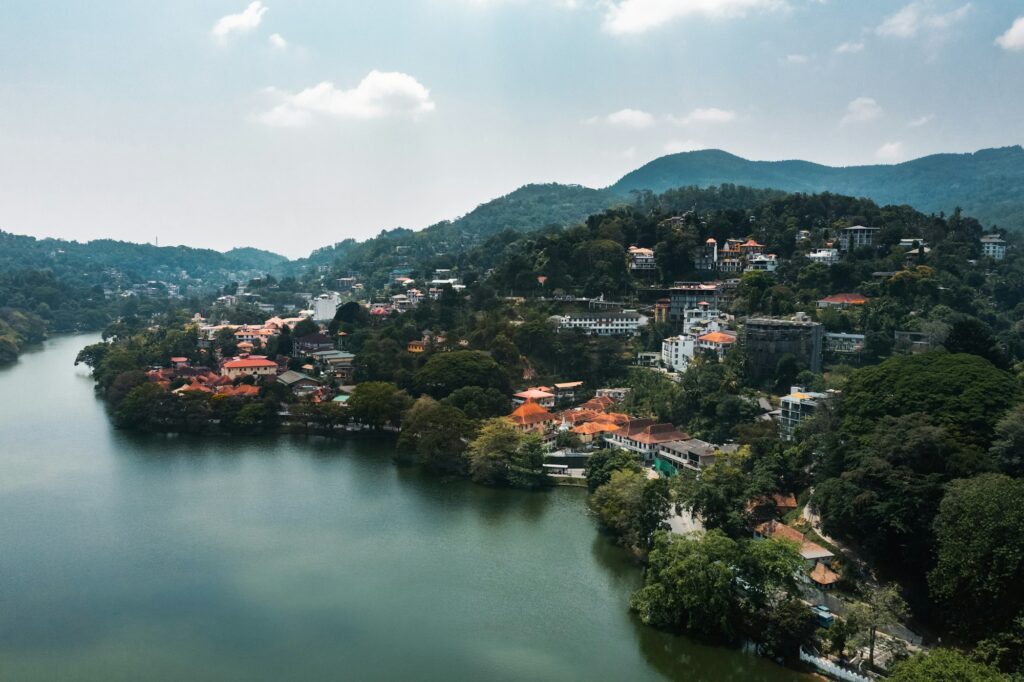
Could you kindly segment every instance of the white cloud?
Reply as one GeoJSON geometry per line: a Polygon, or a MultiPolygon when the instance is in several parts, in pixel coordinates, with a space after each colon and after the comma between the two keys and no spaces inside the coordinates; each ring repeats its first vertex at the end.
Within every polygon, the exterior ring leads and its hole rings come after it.
{"type": "Polygon", "coordinates": [[[654,124],[656,118],[651,114],[641,110],[626,108],[604,116],[596,116],[585,120],[584,123],[591,124],[604,123],[609,125],[623,127],[639,129],[648,127],[654,124]]]}
{"type": "Polygon", "coordinates": [[[921,2],[912,2],[888,17],[875,29],[875,33],[881,36],[899,38],[912,38],[923,32],[938,33],[945,31],[966,18],[973,8],[972,4],[968,3],[948,12],[938,13],[932,11],[932,3],[927,1],[921,2]]]}
{"type": "Polygon", "coordinates": [[[257,0],[248,5],[241,13],[224,16],[217,21],[211,32],[214,38],[223,43],[234,33],[246,33],[258,27],[262,20],[263,16],[269,9],[257,0]]]}
{"type": "Polygon", "coordinates": [[[863,41],[848,41],[837,46],[834,51],[841,54],[846,53],[858,53],[864,50],[865,45],[863,41]]]}
{"type": "Polygon", "coordinates": [[[996,39],[996,43],[1005,50],[1014,51],[1024,51],[1024,16],[1016,19],[1008,30],[996,39]]]}
{"type": "Polygon", "coordinates": [[[281,35],[277,33],[273,33],[268,39],[269,43],[274,47],[280,50],[285,50],[288,46],[288,42],[281,35]]]}
{"type": "Polygon", "coordinates": [[[806,55],[800,54],[790,54],[785,57],[785,62],[792,64],[804,64],[808,62],[810,58],[806,55]]]}
{"type": "Polygon", "coordinates": [[[326,81],[293,94],[276,90],[270,91],[282,100],[278,105],[257,116],[258,120],[268,125],[290,127],[305,125],[316,116],[364,120],[395,116],[415,116],[433,111],[436,104],[431,100],[429,90],[410,75],[398,72],[381,72],[373,69],[355,88],[343,90],[326,81]]]}
{"type": "Polygon", "coordinates": [[[876,151],[875,155],[878,160],[883,161],[891,162],[900,160],[903,156],[903,142],[889,142],[884,144],[876,151]]]}
{"type": "Polygon", "coordinates": [[[926,114],[912,120],[907,125],[912,128],[917,128],[926,125],[936,118],[934,114],[926,114]]]}
{"type": "Polygon", "coordinates": [[[858,97],[850,102],[847,106],[846,114],[841,118],[840,125],[844,126],[853,123],[863,123],[872,121],[880,118],[883,112],[882,107],[873,98],[867,97],[858,97]]]}
{"type": "Polygon", "coordinates": [[[773,11],[786,9],[790,6],[786,0],[609,0],[603,22],[603,27],[606,32],[616,35],[637,34],[656,28],[674,20],[695,16],[703,16],[711,18],[727,18],[742,17],[752,11],[773,11]]]}
{"type": "Polygon", "coordinates": [[[695,123],[727,123],[736,120],[737,114],[733,111],[712,107],[707,108],[696,108],[684,117],[679,117],[669,116],[669,120],[678,125],[687,125],[695,123]]]}
{"type": "Polygon", "coordinates": [[[664,149],[665,153],[670,154],[693,151],[704,149],[707,147],[699,141],[687,139],[688,140],[672,140],[665,144],[664,149]]]}

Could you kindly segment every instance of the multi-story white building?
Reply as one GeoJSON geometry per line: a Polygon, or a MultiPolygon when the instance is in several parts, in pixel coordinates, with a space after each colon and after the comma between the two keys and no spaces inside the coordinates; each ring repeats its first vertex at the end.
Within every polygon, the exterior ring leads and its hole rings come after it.
{"type": "Polygon", "coordinates": [[[774,272],[778,266],[778,257],[774,254],[769,254],[759,253],[750,256],[747,261],[746,271],[751,271],[774,272]]]}
{"type": "Polygon", "coordinates": [[[813,414],[820,402],[828,397],[826,393],[806,392],[800,387],[791,387],[791,393],[781,399],[780,427],[783,438],[787,440],[793,440],[797,426],[805,419],[813,414]]]}
{"type": "Polygon", "coordinates": [[[561,316],[556,316],[560,327],[568,329],[580,329],[590,334],[602,336],[625,336],[638,334],[640,327],[647,325],[648,318],[634,310],[626,310],[621,312],[593,311],[578,313],[571,313],[561,316]]]}
{"type": "Polygon", "coordinates": [[[337,310],[341,303],[341,296],[336,292],[328,292],[315,297],[309,303],[309,307],[312,311],[312,319],[316,322],[333,320],[337,310]]]}
{"type": "Polygon", "coordinates": [[[1001,260],[1005,258],[1006,250],[1007,246],[1005,241],[997,235],[985,235],[980,239],[983,255],[994,260],[1001,260]]]}
{"type": "Polygon", "coordinates": [[[667,338],[662,341],[661,361],[666,368],[673,371],[685,371],[694,355],[695,349],[695,338],[686,334],[667,338]]]}
{"type": "Polygon", "coordinates": [[[873,246],[876,234],[881,228],[858,225],[846,228],[840,231],[839,240],[839,248],[843,251],[850,251],[858,248],[873,246]]]}

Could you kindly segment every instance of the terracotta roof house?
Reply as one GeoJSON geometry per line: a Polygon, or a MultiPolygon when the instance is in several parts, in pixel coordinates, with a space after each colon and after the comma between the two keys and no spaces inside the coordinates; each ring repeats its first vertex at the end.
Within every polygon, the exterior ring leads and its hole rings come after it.
{"type": "Polygon", "coordinates": [[[513,411],[507,418],[513,423],[518,431],[543,431],[556,423],[557,418],[543,406],[531,400],[527,400],[513,411]]]}
{"type": "Polygon", "coordinates": [[[733,334],[718,331],[714,331],[697,337],[696,342],[697,348],[703,350],[710,350],[716,352],[721,357],[725,352],[729,348],[737,342],[737,337],[733,334]]]}
{"type": "Polygon", "coordinates": [[[602,421],[590,421],[571,428],[571,432],[577,435],[582,443],[589,443],[603,434],[612,433],[620,429],[619,425],[612,422],[602,421]]]}
{"type": "Polygon", "coordinates": [[[250,357],[226,361],[221,367],[221,371],[222,375],[233,379],[242,376],[264,376],[276,374],[278,367],[277,363],[265,358],[250,357]]]}
{"type": "Polygon", "coordinates": [[[545,407],[550,407],[554,406],[556,396],[552,393],[540,389],[535,387],[513,394],[513,400],[517,403],[525,403],[531,401],[535,402],[545,407]]]}
{"type": "Polygon", "coordinates": [[[607,396],[597,396],[580,405],[580,408],[604,412],[605,411],[615,404],[616,401],[612,398],[607,396]]]}
{"type": "Polygon", "coordinates": [[[660,448],[661,444],[677,440],[689,440],[689,435],[679,431],[674,425],[667,423],[656,423],[651,419],[634,419],[621,427],[607,437],[608,441],[617,446],[640,454],[647,463],[651,463],[660,448]]]}
{"type": "Polygon", "coordinates": [[[425,345],[424,341],[420,340],[416,340],[408,342],[406,350],[410,353],[423,353],[425,350],[425,345]]]}
{"type": "Polygon", "coordinates": [[[860,294],[854,293],[839,293],[818,300],[818,308],[840,308],[844,309],[853,306],[863,306],[868,302],[868,298],[860,294]]]}
{"type": "Polygon", "coordinates": [[[840,580],[840,575],[824,564],[825,563],[818,562],[810,573],[809,576],[812,581],[820,587],[824,589],[829,589],[833,585],[840,580]]]}
{"type": "Polygon", "coordinates": [[[241,384],[237,386],[221,386],[216,389],[215,394],[228,397],[258,397],[260,390],[258,386],[245,384],[241,384]]]}
{"type": "Polygon", "coordinates": [[[812,566],[817,562],[834,558],[834,554],[816,543],[807,539],[805,535],[799,531],[776,520],[772,520],[758,525],[755,529],[755,536],[787,541],[797,544],[802,557],[812,566]]]}

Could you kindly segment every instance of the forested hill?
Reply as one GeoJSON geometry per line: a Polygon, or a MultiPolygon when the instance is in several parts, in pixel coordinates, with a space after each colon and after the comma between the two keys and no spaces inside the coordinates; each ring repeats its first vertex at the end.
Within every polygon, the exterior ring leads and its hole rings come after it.
{"type": "Polygon", "coordinates": [[[634,190],[662,191],[684,185],[704,187],[726,183],[807,193],[828,192],[870,198],[880,204],[908,204],[920,211],[950,213],[958,206],[985,224],[1014,229],[1024,229],[1024,150],[1020,145],[961,154],[937,154],[894,165],[832,167],[804,161],[751,161],[720,150],[707,150],[675,154],[661,157],[629,173],[608,189],[623,196],[634,190]]]}

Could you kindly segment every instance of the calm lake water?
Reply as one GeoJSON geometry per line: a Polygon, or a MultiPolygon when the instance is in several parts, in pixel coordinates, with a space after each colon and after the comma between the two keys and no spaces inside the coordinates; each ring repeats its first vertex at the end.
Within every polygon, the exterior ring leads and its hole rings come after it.
{"type": "Polygon", "coordinates": [[[59,337],[0,373],[0,679],[5,680],[687,680],[786,681],[806,678],[741,652],[698,645],[642,627],[627,612],[628,596],[641,579],[638,567],[597,533],[580,490],[562,489],[536,494],[485,489],[463,482],[446,482],[391,463],[389,443],[366,440],[335,441],[282,437],[265,441],[132,436],[111,429],[85,367],[72,367],[75,353],[95,336],[59,337]]]}

